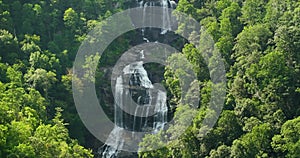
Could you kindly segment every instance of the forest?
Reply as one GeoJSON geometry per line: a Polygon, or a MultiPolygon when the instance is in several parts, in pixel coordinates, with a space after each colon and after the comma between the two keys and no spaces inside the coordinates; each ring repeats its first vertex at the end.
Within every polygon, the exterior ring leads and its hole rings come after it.
{"type": "MultiPolygon", "coordinates": [[[[199,24],[205,28],[212,38],[222,57],[225,65],[226,75],[226,96],[223,109],[215,125],[206,135],[202,135],[200,129],[207,111],[213,84],[201,51],[192,44],[180,39],[172,43],[191,64],[199,83],[200,104],[190,125],[176,140],[160,149],[116,156],[117,157],[166,158],[300,158],[300,0],[179,0],[171,2],[176,3],[176,11],[180,11],[197,20],[199,24]]],[[[75,107],[72,91],[73,63],[81,43],[87,38],[88,34],[95,26],[104,25],[103,20],[114,14],[133,7],[138,7],[139,0],[0,0],[0,157],[19,158],[32,158],[101,157],[101,147],[106,143],[100,141],[86,128],[78,114],[75,107]]],[[[113,98],[108,77],[113,66],[124,52],[136,45],[146,41],[136,38],[140,36],[140,30],[133,30],[119,37],[109,45],[99,60],[95,83],[101,106],[113,119],[113,98]]],[[[169,117],[175,117],[180,115],[180,120],[188,119],[191,112],[186,105],[181,105],[180,84],[178,77],[180,71],[171,72],[168,68],[150,64],[145,66],[149,74],[161,77],[152,77],[165,85],[168,92],[168,99],[169,117]]],[[[146,149],[153,144],[160,144],[160,138],[169,132],[173,132],[186,126],[179,123],[171,129],[151,135],[147,135],[140,143],[140,147],[146,149]]],[[[178,31],[183,28],[189,26],[181,26],[178,31]]],[[[165,35],[171,37],[171,33],[165,35]]]]}

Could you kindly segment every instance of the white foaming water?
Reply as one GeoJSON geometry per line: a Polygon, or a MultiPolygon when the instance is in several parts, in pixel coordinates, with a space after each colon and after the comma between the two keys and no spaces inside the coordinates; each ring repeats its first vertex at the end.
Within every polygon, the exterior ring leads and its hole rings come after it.
{"type": "Polygon", "coordinates": [[[133,75],[133,80],[130,80],[130,82],[135,82],[131,85],[137,84],[142,87],[145,88],[153,88],[153,86],[149,78],[148,77],[147,71],[144,69],[143,65],[143,61],[140,61],[136,62],[126,66],[123,70],[124,75],[129,74],[133,75]]]}
{"type": "Polygon", "coordinates": [[[166,97],[166,92],[165,92],[158,90],[157,100],[155,106],[155,110],[154,108],[155,113],[153,125],[154,133],[156,133],[163,129],[164,129],[164,125],[166,124],[167,120],[167,114],[168,110],[166,102],[167,95],[166,97]]]}
{"type": "MultiPolygon", "coordinates": [[[[167,116],[168,108],[166,102],[166,93],[160,90],[156,90],[157,92],[154,97],[152,93],[145,93],[150,96],[138,96],[137,103],[141,106],[137,106],[134,113],[135,115],[133,120],[125,120],[123,117],[124,110],[123,112],[121,108],[127,105],[123,105],[123,97],[130,97],[130,93],[125,89],[122,76],[119,76],[116,81],[115,92],[115,96],[118,101],[119,105],[115,104],[115,109],[114,113],[115,125],[106,142],[107,146],[102,153],[102,158],[112,158],[117,157],[124,144],[125,138],[126,138],[125,134],[125,130],[128,128],[124,125],[125,121],[133,121],[132,125],[132,129],[142,131],[149,126],[149,121],[148,117],[137,117],[137,112],[141,112],[147,116],[149,113],[150,107],[152,102],[152,98],[156,98],[154,105],[154,113],[155,111],[153,122],[150,126],[152,129],[152,133],[155,134],[159,131],[163,129],[165,124],[167,123],[167,116]],[[145,105],[141,105],[142,104],[141,97],[149,97],[149,101],[145,105]],[[139,109],[143,106],[147,107],[142,111],[139,109]]],[[[131,81],[133,85],[138,83],[140,87],[146,90],[153,89],[154,87],[149,78],[146,71],[143,66],[143,61],[138,62],[134,63],[127,66],[123,69],[123,74],[132,75],[134,76],[131,81]]],[[[132,139],[134,136],[134,131],[132,134],[132,139]]]]}

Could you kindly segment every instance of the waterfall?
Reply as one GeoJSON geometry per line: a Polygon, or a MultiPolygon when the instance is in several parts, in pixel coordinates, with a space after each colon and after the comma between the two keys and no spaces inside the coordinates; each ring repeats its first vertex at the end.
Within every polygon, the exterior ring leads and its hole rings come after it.
{"type": "MultiPolygon", "coordinates": [[[[166,92],[160,90],[156,90],[154,85],[151,82],[146,71],[143,66],[143,61],[139,61],[126,66],[123,70],[123,75],[126,76],[131,76],[129,82],[129,93],[126,93],[126,89],[124,81],[123,76],[118,77],[116,81],[115,92],[115,99],[118,99],[119,106],[115,102],[115,110],[114,114],[115,126],[108,138],[106,144],[110,145],[110,146],[106,146],[102,153],[102,158],[112,158],[117,157],[120,152],[121,151],[117,150],[122,148],[124,144],[124,130],[126,130],[130,127],[126,127],[124,123],[126,121],[133,121],[131,129],[134,131],[145,131],[150,128],[152,129],[152,133],[155,134],[160,130],[164,129],[164,126],[167,122],[167,115],[168,109],[166,101],[167,97],[166,92]],[[133,120],[127,120],[123,118],[125,112],[121,109],[123,105],[123,99],[126,97],[133,97],[133,95],[138,95],[136,103],[140,104],[136,108],[134,113],[135,115],[133,120]],[[137,117],[137,112],[140,112],[140,108],[143,106],[146,106],[145,110],[142,111],[142,113],[148,115],[150,106],[154,106],[154,111],[155,113],[152,119],[153,123],[149,125],[151,119],[147,117],[137,117]],[[117,149],[113,148],[112,146],[117,146],[117,149]],[[157,93],[150,93],[151,90],[157,93]],[[138,92],[134,91],[138,88],[138,92]],[[157,98],[154,101],[153,98],[157,98]]],[[[132,136],[134,138],[134,132],[132,136]]],[[[140,52],[143,53],[143,50],[140,52]]]]}
{"type": "MultiPolygon", "coordinates": [[[[137,2],[139,7],[142,8],[143,8],[144,12],[143,13],[143,22],[145,25],[145,20],[147,19],[146,15],[147,7],[160,6],[162,7],[162,14],[161,18],[162,18],[163,27],[161,30],[160,34],[164,35],[165,34],[169,31],[167,30],[171,30],[171,19],[168,10],[168,8],[175,8],[177,4],[176,3],[175,1],[165,0],[161,0],[157,1],[153,0],[151,1],[143,1],[137,2]]],[[[145,36],[145,28],[143,28],[142,31],[143,40],[149,42],[149,41],[145,36]]],[[[150,21],[151,24],[153,20],[153,19],[149,19],[150,21]]]]}
{"type": "Polygon", "coordinates": [[[155,113],[153,125],[154,133],[156,133],[160,131],[162,129],[164,129],[164,125],[166,124],[167,120],[167,115],[168,109],[166,104],[166,100],[167,96],[166,97],[166,92],[165,92],[158,90],[157,100],[156,102],[155,109],[155,113]]]}
{"type": "Polygon", "coordinates": [[[163,22],[163,27],[167,29],[162,29],[161,34],[166,34],[168,30],[172,29],[170,28],[171,26],[170,16],[168,10],[170,2],[169,0],[161,0],[161,4],[163,11],[163,16],[162,14],[163,22]]]}
{"type": "MultiPolygon", "coordinates": [[[[115,97],[114,110],[114,120],[115,126],[109,135],[104,147],[99,150],[102,158],[113,158],[118,157],[121,151],[120,150],[124,145],[125,139],[129,137],[134,138],[134,131],[139,131],[141,132],[150,130],[153,134],[155,134],[164,129],[167,119],[168,108],[167,103],[167,96],[166,92],[156,87],[149,78],[147,72],[144,67],[145,50],[140,50],[139,54],[140,60],[124,67],[120,76],[116,78],[116,83],[114,88],[115,92],[115,97]],[[128,106],[124,100],[129,97],[139,105],[134,110],[134,116],[125,118],[126,112],[122,110],[123,107],[128,106]],[[147,117],[137,117],[138,113],[146,114],[143,116],[148,116],[152,105],[154,108],[154,115],[147,117]],[[129,130],[133,131],[131,136],[125,135],[125,130],[129,130]],[[112,146],[116,147],[118,148],[113,148],[112,146]]],[[[162,19],[164,29],[161,29],[160,35],[165,35],[171,27],[170,16],[167,9],[169,7],[174,7],[174,1],[165,0],[139,1],[137,0],[137,6],[138,6],[144,9],[143,18],[144,23],[146,18],[146,8],[152,6],[162,6],[163,12],[162,19]]],[[[145,34],[145,28],[141,28],[141,32],[143,41],[150,42],[145,34]]]]}

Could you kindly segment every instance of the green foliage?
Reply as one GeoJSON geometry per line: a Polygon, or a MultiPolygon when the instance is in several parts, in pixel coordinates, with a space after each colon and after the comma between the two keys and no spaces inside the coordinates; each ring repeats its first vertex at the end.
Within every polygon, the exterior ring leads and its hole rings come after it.
{"type": "Polygon", "coordinates": [[[74,26],[75,28],[78,21],[78,14],[71,8],[69,8],[65,11],[63,19],[65,23],[66,26],[72,29],[74,29],[74,26]]]}
{"type": "Polygon", "coordinates": [[[145,158],[165,157],[168,153],[168,150],[164,147],[164,143],[161,140],[160,134],[156,135],[149,134],[151,135],[146,135],[143,139],[143,141],[138,145],[141,147],[141,151],[147,151],[145,152],[141,152],[140,155],[142,158],[146,157],[145,158]],[[153,151],[155,152],[152,152],[153,151]]]}
{"type": "Polygon", "coordinates": [[[270,148],[270,140],[272,137],[272,129],[270,125],[268,124],[260,124],[262,125],[255,126],[250,133],[248,133],[241,137],[241,138],[234,141],[232,147],[230,156],[236,158],[243,157],[247,158],[258,157],[264,156],[263,157],[269,156],[267,154],[270,148]]]}
{"type": "Polygon", "coordinates": [[[31,36],[31,35],[26,34],[23,41],[19,43],[22,45],[21,49],[24,53],[29,54],[36,51],[40,51],[41,49],[38,45],[40,41],[40,36],[34,35],[31,36]]]}
{"type": "Polygon", "coordinates": [[[192,63],[194,72],[197,74],[197,77],[199,81],[203,81],[208,79],[209,77],[208,69],[206,65],[205,61],[203,57],[203,52],[201,52],[197,49],[191,44],[187,44],[182,50],[182,53],[186,56],[189,61],[190,62],[192,63]]]}
{"type": "Polygon", "coordinates": [[[197,14],[196,9],[193,5],[192,3],[187,0],[181,0],[181,2],[180,0],[176,9],[177,9],[177,10],[190,15],[194,15],[196,12],[197,14]]]}
{"type": "Polygon", "coordinates": [[[272,146],[275,151],[278,152],[278,156],[282,156],[290,158],[295,158],[300,156],[299,150],[300,140],[300,132],[299,134],[300,128],[300,117],[298,117],[296,118],[288,121],[282,125],[282,127],[281,131],[279,135],[275,135],[272,139],[272,146]]]}
{"type": "Polygon", "coordinates": [[[222,145],[218,147],[217,150],[211,150],[209,158],[225,158],[230,156],[231,149],[229,149],[231,148],[225,145],[222,145]]]}
{"type": "MultiPolygon", "coordinates": [[[[138,153],[140,157],[184,157],[188,158],[195,157],[219,158],[226,157],[286,157],[293,158],[300,157],[300,128],[300,79],[300,2],[293,0],[221,0],[212,1],[204,0],[179,0],[176,10],[183,12],[199,21],[205,30],[212,36],[212,40],[207,40],[207,34],[203,34],[200,38],[201,48],[197,49],[191,44],[180,45],[176,42],[172,43],[180,48],[182,53],[171,57],[164,71],[164,83],[167,88],[170,107],[169,113],[176,123],[167,130],[154,135],[147,135],[141,143],[141,149],[150,149],[155,145],[163,148],[157,150],[138,153]],[[208,57],[210,62],[205,62],[203,56],[207,55],[208,49],[212,46],[217,47],[226,63],[226,74],[228,78],[226,103],[223,111],[214,127],[207,135],[203,135],[203,120],[206,115],[213,118],[215,111],[209,108],[213,83],[210,78],[210,74],[218,71],[213,69],[216,64],[217,56],[208,57]],[[199,89],[201,99],[197,108],[181,103],[194,98],[199,89]],[[194,70],[198,82],[194,81],[184,81],[180,78],[189,77],[193,75],[184,70],[194,70]],[[178,138],[166,146],[160,141],[171,136],[178,138]],[[181,86],[193,86],[191,91],[181,95],[181,86]],[[190,124],[186,124],[194,115],[196,116],[190,124]],[[183,60],[192,64],[184,64],[183,60]],[[212,72],[207,71],[210,66],[212,72]]],[[[30,158],[49,157],[93,157],[92,152],[85,148],[92,148],[96,152],[101,143],[97,142],[85,128],[76,112],[72,97],[72,65],[81,41],[88,37],[87,33],[99,24],[99,34],[107,33],[106,28],[115,28],[116,33],[121,22],[108,26],[101,21],[119,11],[136,5],[136,1],[114,0],[86,0],[64,1],[58,0],[42,1],[17,1],[0,0],[0,157],[26,157],[30,158]]],[[[82,66],[88,73],[83,76],[89,81],[94,82],[100,96],[101,104],[113,100],[110,96],[109,72],[122,53],[138,43],[139,30],[134,30],[118,38],[110,44],[101,57],[99,55],[87,57],[82,66]],[[96,78],[91,78],[94,69],[96,69],[96,78]]],[[[183,22],[178,28],[177,32],[181,32],[191,27],[183,22]]],[[[195,34],[191,34],[189,39],[199,39],[195,34]]],[[[84,86],[81,82],[75,80],[80,86],[84,86]]]]}
{"type": "Polygon", "coordinates": [[[242,16],[240,17],[244,24],[250,25],[254,25],[254,24],[262,22],[263,19],[265,15],[265,9],[266,1],[258,0],[245,0],[243,3],[242,12],[242,16]]]}
{"type": "Polygon", "coordinates": [[[49,71],[51,70],[55,70],[53,71],[59,70],[60,66],[59,59],[57,59],[55,54],[51,53],[48,51],[46,51],[42,53],[40,51],[36,51],[31,53],[29,58],[29,62],[32,68],[36,68],[34,69],[41,68],[49,71]]]}
{"type": "Polygon", "coordinates": [[[268,40],[272,34],[268,28],[265,25],[261,24],[257,24],[257,25],[246,27],[244,29],[237,37],[237,42],[235,46],[234,47],[235,52],[233,57],[237,59],[239,62],[239,58],[241,58],[245,56],[247,56],[251,53],[255,51],[262,51],[266,49],[268,40]]]}
{"type": "Polygon", "coordinates": [[[32,87],[42,91],[46,96],[47,97],[48,90],[53,83],[56,82],[56,77],[55,79],[56,74],[55,73],[50,71],[48,73],[46,70],[38,68],[39,69],[30,69],[28,73],[24,76],[26,80],[26,82],[30,84],[32,87]]]}
{"type": "Polygon", "coordinates": [[[74,155],[74,157],[92,157],[91,153],[87,150],[78,145],[75,141],[71,140],[70,139],[68,135],[68,131],[65,127],[65,125],[61,119],[61,109],[58,108],[57,111],[55,118],[53,120],[53,125],[40,125],[35,131],[33,135],[30,139],[31,146],[34,148],[37,157],[69,157],[74,155]]]}
{"type": "Polygon", "coordinates": [[[1,59],[3,62],[7,62],[11,64],[13,64],[15,59],[18,58],[18,42],[16,38],[9,32],[6,30],[2,30],[1,28],[0,33],[0,45],[1,55],[1,59]]]}
{"type": "MultiPolygon", "coordinates": [[[[227,74],[229,78],[228,86],[229,88],[227,102],[229,110],[224,111],[220,117],[218,122],[212,131],[206,136],[200,136],[198,131],[201,127],[201,122],[208,111],[205,107],[209,102],[210,93],[209,82],[202,82],[200,109],[197,116],[193,122],[193,128],[187,130],[176,142],[172,142],[167,148],[169,148],[168,157],[219,157],[298,157],[299,133],[295,132],[293,134],[296,141],[292,143],[286,143],[292,141],[284,134],[283,130],[287,131],[287,128],[297,131],[296,127],[287,127],[288,119],[299,116],[299,80],[292,79],[299,76],[299,64],[298,33],[299,23],[298,11],[296,2],[292,1],[279,1],[275,0],[265,1],[248,0],[244,1],[223,1],[216,1],[216,8],[211,7],[207,1],[203,6],[200,2],[197,6],[191,1],[181,1],[177,9],[203,20],[200,22],[212,36],[217,46],[229,65],[229,71],[227,74]],[[199,12],[209,8],[211,15],[199,14],[197,15],[195,10],[199,12]],[[187,141],[191,145],[184,146],[187,141]],[[281,131],[281,135],[277,134],[281,131]]],[[[194,72],[201,72],[203,65],[201,58],[201,53],[190,45],[185,45],[182,51],[187,57],[194,67],[194,72]]],[[[179,114],[186,118],[184,113],[179,113],[185,106],[178,106],[175,113],[179,114]]],[[[168,83],[176,82],[176,78],[169,78],[170,74],[166,72],[165,76],[171,80],[168,83]]],[[[176,94],[175,91],[170,91],[172,95],[176,94]]],[[[176,129],[180,129],[179,125],[176,129]]]]}

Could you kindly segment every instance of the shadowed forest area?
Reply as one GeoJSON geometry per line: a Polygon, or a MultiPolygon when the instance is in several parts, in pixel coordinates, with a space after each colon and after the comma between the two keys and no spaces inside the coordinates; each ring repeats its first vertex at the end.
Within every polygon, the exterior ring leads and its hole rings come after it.
{"type": "MultiPolygon", "coordinates": [[[[226,71],[226,96],[223,110],[214,128],[205,135],[201,135],[200,128],[206,115],[213,83],[210,78],[210,74],[202,56],[202,52],[193,45],[183,40],[172,41],[171,45],[179,50],[188,60],[192,65],[199,83],[200,104],[192,123],[177,140],[158,150],[137,153],[136,156],[143,158],[267,158],[300,158],[300,1],[296,0],[180,0],[171,2],[176,4],[176,10],[185,13],[198,21],[212,37],[223,58],[226,71]]],[[[141,2],[137,0],[37,0],[0,0],[0,157],[19,158],[33,158],[98,157],[103,143],[96,139],[85,127],[80,119],[75,107],[72,92],[72,67],[79,47],[86,38],[89,31],[98,25],[102,25],[103,19],[128,8],[137,7],[141,2]]],[[[114,100],[108,78],[111,69],[121,54],[139,43],[143,43],[143,39],[131,38],[139,36],[141,30],[133,30],[119,37],[111,43],[100,59],[98,65],[102,68],[97,69],[95,84],[101,105],[108,114],[114,113],[110,105],[114,100]]],[[[180,120],[184,120],[189,117],[191,111],[187,110],[187,105],[181,105],[180,82],[178,78],[180,71],[171,72],[168,68],[155,65],[145,65],[151,79],[162,82],[168,89],[168,113],[172,116],[180,115],[180,120]]],[[[140,144],[141,148],[147,149],[152,144],[161,144],[160,139],[166,133],[160,132],[154,135],[147,135],[140,144]]],[[[181,31],[190,26],[182,24],[177,31],[181,31]]],[[[181,129],[180,123],[172,128],[181,129]]],[[[166,36],[174,37],[167,32],[166,36]]],[[[171,128],[170,132],[177,131],[171,128]]]]}

